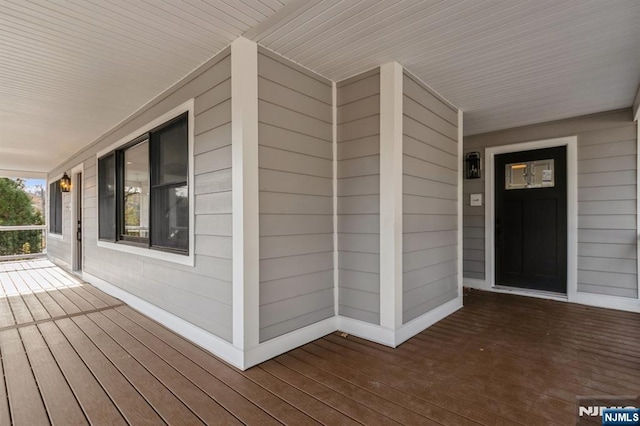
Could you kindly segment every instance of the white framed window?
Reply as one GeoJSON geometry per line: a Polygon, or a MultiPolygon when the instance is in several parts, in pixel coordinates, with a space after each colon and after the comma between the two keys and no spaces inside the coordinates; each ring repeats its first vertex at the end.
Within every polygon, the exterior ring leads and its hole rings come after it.
{"type": "Polygon", "coordinates": [[[185,264],[193,265],[194,212],[193,179],[193,100],[160,117],[97,155],[98,209],[98,246],[185,264]]]}

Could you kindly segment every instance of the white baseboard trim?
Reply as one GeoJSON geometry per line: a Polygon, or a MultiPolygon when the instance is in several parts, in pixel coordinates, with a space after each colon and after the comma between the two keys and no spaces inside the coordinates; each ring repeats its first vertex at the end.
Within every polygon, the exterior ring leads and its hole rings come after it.
{"type": "Polygon", "coordinates": [[[463,307],[463,300],[462,295],[444,304],[405,324],[396,331],[391,330],[378,325],[342,316],[338,316],[338,330],[355,336],[394,348],[422,331],[463,307]]]}
{"type": "Polygon", "coordinates": [[[462,297],[458,297],[407,323],[395,332],[377,325],[341,316],[332,317],[267,341],[251,349],[244,351],[215,335],[100,278],[85,272],[83,279],[106,293],[121,300],[133,308],[243,371],[244,370],[338,330],[351,334],[358,337],[391,347],[395,347],[454,312],[462,307],[462,297]]]}
{"type": "Polygon", "coordinates": [[[337,318],[337,329],[342,332],[343,332],[390,347],[395,347],[394,336],[393,330],[388,329],[376,324],[374,324],[339,315],[337,318]]]}
{"type": "Polygon", "coordinates": [[[50,255],[48,254],[47,256],[50,261],[56,265],[68,271],[72,270],[71,266],[69,263],[65,262],[58,258],[50,255]]]}
{"type": "Polygon", "coordinates": [[[195,325],[164,310],[100,278],[84,272],[83,279],[108,294],[121,300],[135,309],[189,340],[199,346],[212,353],[240,369],[244,369],[244,355],[242,351],[234,346],[230,343],[195,325]]]}
{"type": "Polygon", "coordinates": [[[337,330],[337,318],[334,316],[280,336],[274,338],[260,344],[256,347],[245,351],[244,368],[242,369],[247,369],[279,355],[325,336],[337,330]]]}
{"type": "Polygon", "coordinates": [[[614,309],[632,312],[640,312],[640,299],[635,299],[581,292],[566,296],[562,295],[557,295],[547,292],[538,292],[534,290],[529,291],[525,289],[493,287],[487,281],[478,279],[464,278],[464,286],[467,287],[485,291],[509,294],[546,299],[593,306],[610,309],[614,309]]]}
{"type": "Polygon", "coordinates": [[[421,316],[414,319],[405,324],[395,332],[395,340],[394,348],[414,336],[463,307],[463,298],[461,294],[458,297],[437,307],[421,316]]]}
{"type": "Polygon", "coordinates": [[[640,300],[615,296],[597,294],[581,292],[577,292],[575,298],[572,302],[580,304],[604,308],[621,310],[636,313],[640,313],[640,300]]]}
{"type": "Polygon", "coordinates": [[[565,302],[569,301],[567,294],[562,294],[544,291],[515,288],[513,287],[494,287],[490,290],[497,293],[509,294],[544,299],[560,301],[565,302]]]}
{"type": "Polygon", "coordinates": [[[463,278],[463,286],[477,289],[482,290],[490,291],[492,288],[490,284],[485,280],[470,278],[463,278]]]}

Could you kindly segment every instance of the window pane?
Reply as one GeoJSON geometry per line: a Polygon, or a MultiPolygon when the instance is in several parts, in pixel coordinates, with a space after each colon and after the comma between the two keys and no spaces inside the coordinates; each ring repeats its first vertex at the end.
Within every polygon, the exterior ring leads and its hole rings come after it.
{"type": "Polygon", "coordinates": [[[115,213],[115,196],[116,192],[115,173],[115,154],[103,158],[98,161],[99,197],[99,239],[114,240],[116,236],[115,213]]]}
{"type": "Polygon", "coordinates": [[[554,166],[554,159],[541,160],[518,163],[505,164],[505,190],[520,189],[524,189],[548,187],[555,187],[554,166]]]}
{"type": "Polygon", "coordinates": [[[144,141],[124,151],[124,167],[123,198],[122,202],[123,210],[123,224],[122,235],[143,238],[148,238],[149,230],[149,178],[148,141],[144,141]]]}
{"type": "Polygon", "coordinates": [[[51,233],[58,234],[62,234],[62,194],[60,186],[60,181],[58,181],[51,183],[49,189],[49,197],[50,201],[49,208],[50,208],[49,215],[49,228],[51,233]]]}
{"type": "Polygon", "coordinates": [[[153,171],[154,175],[153,186],[166,184],[186,182],[188,173],[188,143],[187,118],[186,116],[171,124],[152,133],[153,159],[153,171]]]}
{"type": "Polygon", "coordinates": [[[187,251],[189,246],[189,212],[188,185],[176,187],[170,187],[154,188],[153,193],[153,207],[152,209],[153,215],[152,246],[155,246],[187,251]]]}

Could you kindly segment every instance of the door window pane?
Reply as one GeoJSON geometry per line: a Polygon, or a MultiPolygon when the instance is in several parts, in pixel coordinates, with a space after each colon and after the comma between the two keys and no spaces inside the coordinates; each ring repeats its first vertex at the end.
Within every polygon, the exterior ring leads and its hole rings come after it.
{"type": "Polygon", "coordinates": [[[123,213],[123,224],[122,235],[131,237],[142,238],[148,238],[149,230],[149,168],[148,141],[144,141],[124,151],[123,201],[122,199],[123,213]]]}
{"type": "Polygon", "coordinates": [[[505,190],[521,189],[555,187],[554,159],[539,160],[519,163],[505,164],[505,190]]]}

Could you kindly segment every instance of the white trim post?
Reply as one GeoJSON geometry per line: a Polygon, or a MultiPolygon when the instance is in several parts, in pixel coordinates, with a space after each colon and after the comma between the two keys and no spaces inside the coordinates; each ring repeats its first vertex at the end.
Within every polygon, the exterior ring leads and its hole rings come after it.
{"type": "Polygon", "coordinates": [[[463,298],[463,213],[464,197],[463,193],[464,175],[464,166],[463,127],[463,111],[458,109],[458,182],[457,195],[458,199],[457,214],[458,214],[457,223],[458,230],[457,237],[457,263],[458,285],[458,297],[463,298]]]}
{"type": "Polygon", "coordinates": [[[380,71],[380,326],[395,331],[401,327],[403,310],[402,299],[403,295],[402,274],[402,236],[403,212],[402,208],[403,122],[403,68],[398,62],[391,62],[381,66],[380,71]]]}
{"type": "Polygon", "coordinates": [[[258,86],[257,43],[240,37],[231,44],[232,124],[232,204],[233,280],[232,302],[233,314],[233,345],[245,352],[259,345],[259,199],[258,176],[258,86]]]}
{"type": "Polygon", "coordinates": [[[332,144],[333,194],[333,258],[334,306],[334,316],[339,315],[339,247],[338,224],[338,178],[337,174],[338,166],[337,151],[338,153],[337,142],[337,85],[335,81],[332,84],[332,144]]]}

